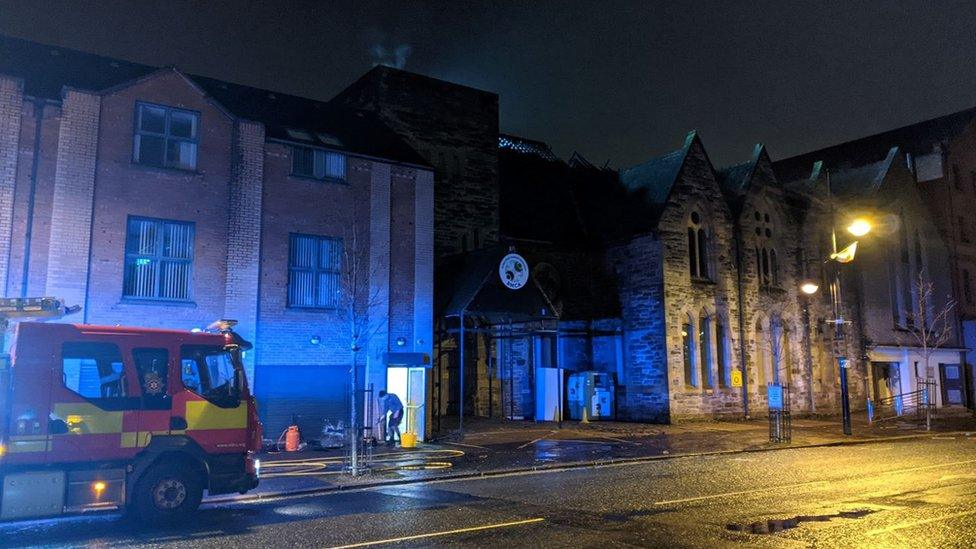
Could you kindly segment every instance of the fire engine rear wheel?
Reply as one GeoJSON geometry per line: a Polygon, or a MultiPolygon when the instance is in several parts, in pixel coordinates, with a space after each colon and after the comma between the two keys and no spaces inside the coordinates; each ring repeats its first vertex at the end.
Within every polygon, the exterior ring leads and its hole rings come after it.
{"type": "Polygon", "coordinates": [[[176,521],[186,518],[197,509],[202,499],[203,487],[198,475],[196,475],[193,469],[182,464],[159,464],[148,470],[137,483],[133,496],[133,504],[130,508],[131,514],[138,520],[143,522],[176,521]]]}

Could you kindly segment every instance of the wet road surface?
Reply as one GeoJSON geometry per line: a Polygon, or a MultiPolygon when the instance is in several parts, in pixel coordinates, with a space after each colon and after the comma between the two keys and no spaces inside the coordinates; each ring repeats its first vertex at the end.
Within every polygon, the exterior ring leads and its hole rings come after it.
{"type": "Polygon", "coordinates": [[[942,436],[921,440],[676,459],[638,464],[409,485],[249,503],[203,506],[194,521],[177,528],[139,528],[113,515],[0,525],[0,546],[38,546],[311,547],[366,546],[425,547],[443,545],[511,547],[701,547],[747,546],[848,547],[976,547],[976,437],[942,436]]]}

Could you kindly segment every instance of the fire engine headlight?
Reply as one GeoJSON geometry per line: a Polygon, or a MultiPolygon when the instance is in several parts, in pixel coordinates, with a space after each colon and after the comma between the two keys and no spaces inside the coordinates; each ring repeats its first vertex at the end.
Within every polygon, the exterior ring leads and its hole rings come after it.
{"type": "Polygon", "coordinates": [[[97,481],[92,484],[92,489],[96,495],[100,496],[102,492],[106,489],[106,484],[101,481],[97,481]]]}
{"type": "Polygon", "coordinates": [[[6,445],[1,443],[0,444],[0,458],[4,457],[6,455],[7,449],[6,445]]]}
{"type": "Polygon", "coordinates": [[[260,478],[261,463],[260,459],[255,459],[254,462],[255,475],[260,478]]]}

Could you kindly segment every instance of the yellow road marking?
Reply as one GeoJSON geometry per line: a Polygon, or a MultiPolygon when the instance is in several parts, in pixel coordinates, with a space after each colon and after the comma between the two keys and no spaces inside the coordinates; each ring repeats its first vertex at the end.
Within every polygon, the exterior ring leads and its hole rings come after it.
{"type": "MultiPolygon", "coordinates": [[[[517,449],[522,449],[526,447],[534,444],[547,438],[548,437],[544,436],[535,439],[522,445],[517,447],[517,449]]],[[[547,432],[547,435],[550,435],[554,433],[556,433],[559,431],[554,430],[547,432]]]]}
{"type": "Polygon", "coordinates": [[[781,490],[785,488],[794,488],[834,482],[841,480],[857,480],[870,477],[914,471],[965,464],[976,463],[976,460],[961,461],[885,471],[873,474],[847,479],[820,480],[786,485],[781,485],[734,492],[730,492],[663,501],[654,502],[654,505],[668,505],[678,503],[683,503],[736,496],[776,490],[781,490]]]}
{"type": "Polygon", "coordinates": [[[542,522],[545,518],[535,518],[531,519],[502,523],[473,527],[464,528],[446,531],[384,539],[332,547],[331,549],[346,549],[396,543],[420,539],[453,535],[472,532],[509,527],[542,522]]]}
{"type": "Polygon", "coordinates": [[[976,510],[970,510],[935,518],[922,520],[911,523],[895,525],[884,528],[873,530],[867,532],[867,536],[874,536],[894,531],[913,527],[940,521],[976,514],[976,510]]]}

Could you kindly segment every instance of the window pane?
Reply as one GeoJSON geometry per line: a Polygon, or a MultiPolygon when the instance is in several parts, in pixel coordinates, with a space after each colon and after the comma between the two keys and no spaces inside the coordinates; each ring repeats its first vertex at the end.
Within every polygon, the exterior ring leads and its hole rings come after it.
{"type": "Polygon", "coordinates": [[[314,289],[313,285],[314,273],[310,271],[302,271],[292,270],[289,274],[288,293],[289,291],[289,306],[298,307],[311,307],[315,305],[314,298],[314,289]]]}
{"type": "Polygon", "coordinates": [[[325,151],[319,150],[313,150],[314,160],[314,177],[321,179],[325,177],[325,151]]]}
{"type": "Polygon", "coordinates": [[[708,257],[708,251],[707,236],[704,229],[698,229],[698,252],[699,258],[698,275],[703,278],[709,278],[708,257]]]}
{"type": "Polygon", "coordinates": [[[314,153],[313,149],[302,147],[295,147],[292,149],[293,157],[293,163],[292,170],[295,175],[308,176],[314,176],[314,153]]]}
{"type": "Polygon", "coordinates": [[[164,138],[150,135],[135,135],[136,140],[137,162],[148,165],[157,166],[164,166],[165,146],[166,142],[164,138]]]}
{"type": "Polygon", "coordinates": [[[698,276],[697,252],[695,230],[692,228],[688,228],[689,264],[691,277],[698,276]]]}
{"type": "Polygon", "coordinates": [[[327,238],[323,238],[320,242],[320,268],[332,272],[339,272],[342,259],[342,241],[337,239],[327,238]]]}
{"type": "Polygon", "coordinates": [[[126,261],[125,277],[123,295],[133,297],[153,297],[154,293],[156,278],[156,266],[152,260],[148,258],[128,257],[126,261]]]}
{"type": "Polygon", "coordinates": [[[162,134],[165,132],[165,118],[166,110],[162,108],[145,105],[140,105],[139,110],[139,130],[147,132],[152,132],[162,134]]]}
{"type": "Polygon", "coordinates": [[[725,329],[723,324],[717,323],[715,328],[716,332],[716,356],[718,368],[719,381],[721,385],[726,386],[730,385],[730,374],[726,360],[726,352],[725,329]]]}
{"type": "Polygon", "coordinates": [[[176,137],[195,138],[197,131],[197,117],[195,114],[178,111],[171,111],[170,128],[170,135],[176,137]]]}
{"type": "Polygon", "coordinates": [[[692,350],[693,340],[692,328],[690,324],[683,324],[681,329],[685,380],[686,385],[691,386],[695,385],[692,357],[692,350]]]}
{"type": "Polygon", "coordinates": [[[171,167],[176,167],[182,169],[195,169],[196,165],[196,151],[197,145],[191,142],[174,140],[170,140],[167,144],[167,165],[171,167]]]}
{"type": "Polygon", "coordinates": [[[316,239],[313,237],[297,235],[291,235],[290,266],[296,268],[313,268],[316,263],[316,239]]]}
{"type": "Polygon", "coordinates": [[[128,223],[127,252],[131,253],[147,255],[152,255],[157,253],[158,234],[157,231],[157,223],[148,220],[138,219],[130,219],[128,223]]]}
{"type": "Polygon", "coordinates": [[[170,299],[178,299],[185,300],[190,298],[189,293],[191,269],[191,263],[188,262],[162,261],[160,266],[159,283],[159,297],[170,299]]]}
{"type": "Polygon", "coordinates": [[[81,396],[94,399],[126,397],[123,363],[117,345],[106,343],[70,342],[62,345],[62,369],[65,386],[81,396]]]}
{"type": "Polygon", "coordinates": [[[165,223],[163,231],[163,249],[162,254],[164,257],[177,259],[190,259],[192,255],[192,226],[187,224],[179,223],[165,223]]]}
{"type": "Polygon", "coordinates": [[[710,320],[707,318],[700,318],[699,325],[700,332],[699,333],[700,362],[701,376],[703,386],[709,389],[712,385],[711,372],[711,357],[712,355],[710,341],[710,320]]]}
{"type": "Polygon", "coordinates": [[[318,273],[318,301],[317,306],[322,307],[327,307],[331,308],[337,306],[339,302],[339,275],[332,273],[318,273]]]}
{"type": "Polygon", "coordinates": [[[326,156],[325,177],[344,180],[346,173],[346,159],[345,155],[337,153],[329,152],[326,156]]]}

